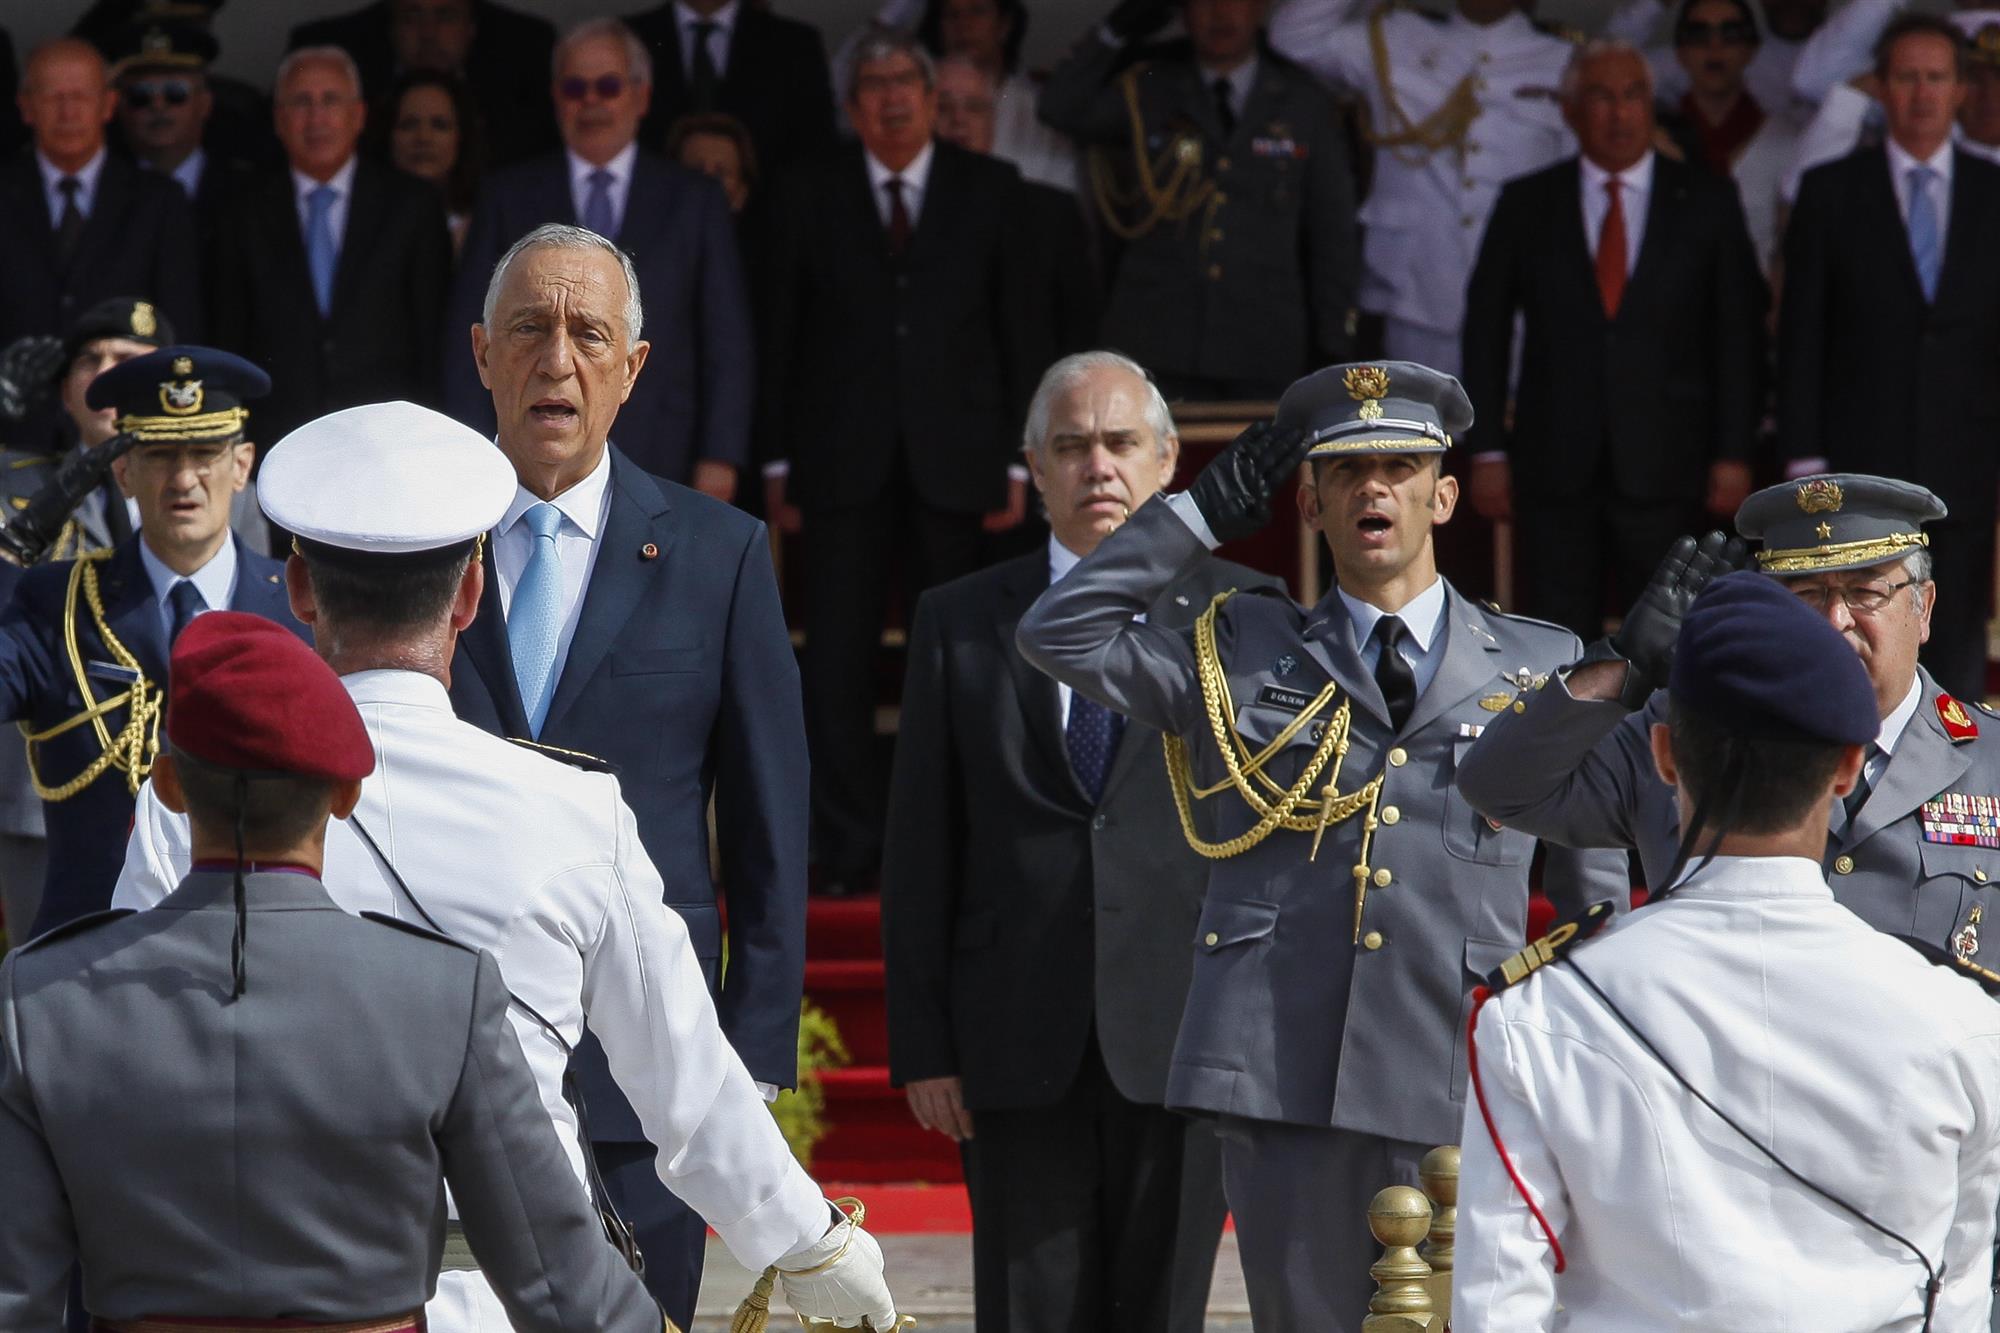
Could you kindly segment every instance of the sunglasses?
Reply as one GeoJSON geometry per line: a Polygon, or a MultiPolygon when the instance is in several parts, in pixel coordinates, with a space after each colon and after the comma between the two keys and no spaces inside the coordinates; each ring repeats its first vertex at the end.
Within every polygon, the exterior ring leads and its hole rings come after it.
{"type": "Polygon", "coordinates": [[[121,92],[121,98],[126,104],[138,109],[150,108],[157,101],[169,107],[179,107],[188,103],[194,95],[194,88],[185,80],[174,79],[159,81],[140,81],[126,85],[121,92]]]}
{"type": "Polygon", "coordinates": [[[1719,40],[1723,45],[1736,46],[1754,44],[1756,37],[1754,25],[1741,19],[1716,23],[1684,22],[1676,29],[1676,44],[1680,46],[1703,46],[1719,40]]]}
{"type": "Polygon", "coordinates": [[[593,80],[572,76],[561,79],[556,87],[559,95],[564,101],[579,102],[587,100],[593,92],[601,100],[609,101],[618,98],[627,86],[626,77],[616,74],[604,74],[593,80]]]}

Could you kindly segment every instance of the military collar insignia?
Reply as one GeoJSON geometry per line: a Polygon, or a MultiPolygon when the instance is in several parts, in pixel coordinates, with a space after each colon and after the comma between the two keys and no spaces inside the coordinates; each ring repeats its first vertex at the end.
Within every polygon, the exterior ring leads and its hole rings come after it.
{"type": "Polygon", "coordinates": [[[1488,990],[1497,993],[1523,980],[1539,969],[1561,958],[1571,949],[1595,935],[1612,920],[1616,910],[1611,900],[1601,900],[1590,905],[1584,912],[1557,925],[1550,932],[1507,960],[1483,979],[1488,990]]]}
{"type": "Polygon", "coordinates": [[[1844,495],[1840,484],[1827,478],[1818,478],[1800,484],[1797,493],[1797,503],[1800,510],[1807,514],[1838,512],[1844,501],[1844,495]]]}
{"type": "Polygon", "coordinates": [[[2000,796],[1951,792],[1946,792],[1923,804],[1918,811],[1922,835],[1926,842],[2000,849],[2000,796]]]}
{"type": "Polygon", "coordinates": [[[1936,709],[1941,724],[1948,738],[1956,744],[1976,739],[1979,734],[1979,727],[1960,702],[1950,695],[1941,691],[1936,698],[1936,709]]]}
{"type": "Polygon", "coordinates": [[[1275,660],[1272,666],[1273,674],[1283,677],[1293,674],[1298,668],[1298,659],[1293,655],[1288,653],[1280,656],[1275,660]]]}

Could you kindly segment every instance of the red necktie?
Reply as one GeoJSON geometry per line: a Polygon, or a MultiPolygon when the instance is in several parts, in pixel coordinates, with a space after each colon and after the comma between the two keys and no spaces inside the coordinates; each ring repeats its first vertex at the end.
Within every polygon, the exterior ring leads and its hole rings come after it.
{"type": "Polygon", "coordinates": [[[889,193],[890,209],[888,228],[888,238],[891,254],[900,257],[908,247],[912,230],[910,217],[903,196],[904,181],[899,176],[893,176],[884,183],[889,193]]]}
{"type": "Polygon", "coordinates": [[[1627,240],[1618,179],[1614,176],[1606,182],[1609,204],[1600,229],[1596,254],[1596,272],[1603,308],[1607,319],[1616,317],[1627,279],[1627,240]]]}

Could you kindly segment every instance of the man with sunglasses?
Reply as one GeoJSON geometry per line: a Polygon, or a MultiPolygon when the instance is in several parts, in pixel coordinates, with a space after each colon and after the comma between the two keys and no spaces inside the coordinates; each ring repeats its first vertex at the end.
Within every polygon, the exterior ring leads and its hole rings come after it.
{"type": "MultiPolygon", "coordinates": [[[[2000,722],[1986,706],[1953,699],[1917,661],[1918,648],[1930,635],[1938,594],[1924,525],[1944,519],[1947,507],[1927,489],[1909,483],[1860,474],[1823,474],[1765,488],[1746,500],[1735,520],[1743,537],[1763,542],[1755,561],[1839,630],[1869,671],[1881,722],[1855,794],[1833,806],[1823,864],[1836,898],[1872,925],[1991,970],[2000,966],[2000,722]]],[[[1730,562],[1718,533],[1696,548],[1689,538],[1668,556],[1615,637],[1526,699],[1524,711],[1501,711],[1457,769],[1459,793],[1486,816],[1566,846],[1636,848],[1648,886],[1659,890],[1672,871],[1682,836],[1670,788],[1656,779],[1648,755],[1649,726],[1664,719],[1663,683],[1681,613],[1710,575],[1730,562]]]]}
{"type": "Polygon", "coordinates": [[[1793,160],[1799,125],[1784,103],[1766,104],[1747,86],[1746,75],[1762,45],[1762,35],[1749,0],[1683,0],[1677,12],[1674,36],[1675,55],[1688,87],[1671,110],[1663,108],[1663,118],[1695,160],[1716,175],[1735,180],[1757,260],[1768,278],[1779,243],[1778,211],[1780,182],[1793,160]]]}

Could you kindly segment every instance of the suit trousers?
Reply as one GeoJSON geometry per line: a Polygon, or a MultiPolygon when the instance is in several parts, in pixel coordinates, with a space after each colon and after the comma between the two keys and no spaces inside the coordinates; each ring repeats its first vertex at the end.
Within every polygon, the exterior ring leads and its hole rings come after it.
{"type": "Polygon", "coordinates": [[[1989,522],[1944,522],[1928,526],[1939,604],[1931,622],[1929,638],[1920,651],[1920,659],[1945,691],[1966,699],[1978,700],[1986,697],[1987,631],[1992,612],[1993,586],[1994,530],[1989,522]]]}
{"type": "Polygon", "coordinates": [[[885,815],[885,786],[874,722],[880,670],[880,644],[891,585],[900,569],[901,606],[906,624],[922,591],[978,569],[982,550],[980,515],[935,509],[918,498],[898,465],[895,482],[869,502],[835,509],[807,509],[804,527],[805,599],[802,692],[811,762],[811,795],[814,853],[824,876],[844,877],[871,874],[879,867],[885,815]]]}
{"type": "Polygon", "coordinates": [[[4,920],[9,948],[25,943],[39,909],[47,868],[47,843],[44,837],[19,834],[0,834],[0,910],[4,910],[4,920]]]}
{"type": "Polygon", "coordinates": [[[1375,1287],[1367,1269],[1381,1256],[1367,1224],[1367,1209],[1376,1192],[1394,1183],[1416,1187],[1421,1159],[1433,1146],[1342,1130],[1224,1117],[1219,1124],[1225,1193],[1234,1218],[1255,1333],[1358,1333],[1375,1287]]]}
{"type": "Polygon", "coordinates": [[[1506,609],[1565,627],[1587,643],[1603,635],[1607,611],[1621,616],[1645,586],[1663,554],[1678,536],[1703,531],[1700,501],[1638,500],[1609,496],[1526,503],[1517,476],[1515,491],[1515,522],[1522,574],[1517,596],[1520,605],[1506,609]]]}
{"type": "Polygon", "coordinates": [[[1072,1086],[1053,1106],[973,1112],[974,1137],[961,1146],[973,1219],[976,1333],[1200,1333],[1224,1217],[1218,1145],[1209,1127],[1155,1105],[1129,1101],[1112,1084],[1093,1036],[1072,1086]]]}
{"type": "Polygon", "coordinates": [[[661,1183],[655,1167],[656,1151],[651,1143],[598,1141],[590,1144],[611,1203],[633,1231],[645,1261],[644,1283],[667,1317],[683,1330],[692,1326],[704,1263],[707,1228],[703,1219],[661,1183]]]}

